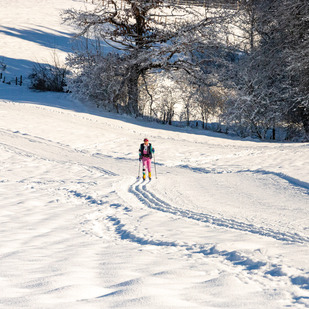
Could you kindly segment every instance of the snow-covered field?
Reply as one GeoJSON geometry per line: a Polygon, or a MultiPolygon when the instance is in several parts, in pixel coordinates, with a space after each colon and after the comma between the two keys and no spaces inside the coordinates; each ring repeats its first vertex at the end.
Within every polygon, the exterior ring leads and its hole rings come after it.
{"type": "MultiPolygon", "coordinates": [[[[182,129],[143,122],[126,117],[102,112],[72,100],[67,94],[35,93],[25,88],[0,83],[0,96],[0,308],[207,308],[249,308],[256,309],[309,308],[309,144],[267,143],[251,140],[241,140],[200,130],[182,129]],[[151,182],[138,180],[138,148],[144,137],[148,137],[156,149],[155,153],[157,176],[151,182]]],[[[50,27],[51,33],[71,31],[55,21],[58,9],[82,4],[77,1],[5,0],[0,12],[1,21],[11,18],[12,27],[25,30],[32,22],[37,28],[50,27]],[[38,2],[50,5],[41,17],[35,15],[33,21],[28,14],[38,2]],[[15,12],[22,22],[12,18],[15,12]],[[16,3],[16,11],[11,10],[16,3]]],[[[31,61],[49,46],[7,34],[0,26],[1,38],[0,55],[7,57],[10,43],[16,72],[24,69],[17,64],[31,61]],[[18,53],[19,44],[29,44],[24,59],[18,53]]]]}

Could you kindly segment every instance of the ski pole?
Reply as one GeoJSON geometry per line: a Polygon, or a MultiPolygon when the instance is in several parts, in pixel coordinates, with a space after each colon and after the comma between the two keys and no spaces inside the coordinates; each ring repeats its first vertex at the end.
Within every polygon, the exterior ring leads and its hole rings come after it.
{"type": "Polygon", "coordinates": [[[138,174],[137,178],[141,177],[140,176],[140,171],[141,161],[139,159],[139,163],[138,174]]]}
{"type": "Polygon", "coordinates": [[[156,167],[155,154],[154,156],[154,164],[155,170],[156,180],[157,178],[157,172],[156,167]]]}

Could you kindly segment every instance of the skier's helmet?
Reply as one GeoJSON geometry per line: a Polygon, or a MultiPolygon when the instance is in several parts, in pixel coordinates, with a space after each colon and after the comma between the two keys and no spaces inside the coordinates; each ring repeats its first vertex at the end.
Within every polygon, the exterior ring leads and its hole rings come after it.
{"type": "Polygon", "coordinates": [[[145,137],[144,142],[148,142],[150,141],[146,138],[145,137]]]}

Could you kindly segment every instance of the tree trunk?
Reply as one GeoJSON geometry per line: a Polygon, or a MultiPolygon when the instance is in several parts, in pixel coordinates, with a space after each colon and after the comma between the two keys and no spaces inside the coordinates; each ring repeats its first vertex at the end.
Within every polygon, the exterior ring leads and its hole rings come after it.
{"type": "Polygon", "coordinates": [[[131,69],[130,75],[128,81],[128,107],[131,113],[135,115],[137,117],[139,116],[139,112],[138,95],[139,91],[138,86],[138,82],[140,73],[139,70],[138,65],[134,65],[131,69]]]}
{"type": "Polygon", "coordinates": [[[305,132],[306,136],[306,140],[309,140],[309,111],[304,110],[302,113],[302,122],[305,132]]]}
{"type": "Polygon", "coordinates": [[[275,140],[276,140],[276,131],[275,127],[273,127],[272,132],[272,139],[275,140]]]}
{"type": "Polygon", "coordinates": [[[190,125],[190,113],[189,104],[187,104],[186,109],[186,121],[188,128],[190,125]]]}

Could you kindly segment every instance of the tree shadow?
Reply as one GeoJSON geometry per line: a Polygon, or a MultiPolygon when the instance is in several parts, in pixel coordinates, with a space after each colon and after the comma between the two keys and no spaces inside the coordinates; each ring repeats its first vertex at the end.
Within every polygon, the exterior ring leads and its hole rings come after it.
{"type": "Polygon", "coordinates": [[[72,33],[65,32],[53,30],[55,33],[50,32],[32,28],[28,29],[19,29],[11,27],[7,27],[1,26],[0,33],[17,38],[35,43],[45,47],[53,49],[57,49],[66,52],[71,52],[72,50],[71,45],[71,41],[72,33]]]}
{"type": "MultiPolygon", "coordinates": [[[[25,80],[31,72],[33,67],[34,66],[36,62],[29,60],[23,59],[19,59],[11,58],[3,56],[1,59],[7,66],[6,70],[2,74],[7,77],[6,80],[8,82],[12,79],[21,75],[22,75],[25,80]]],[[[44,65],[44,63],[41,64],[44,65]]]]}

